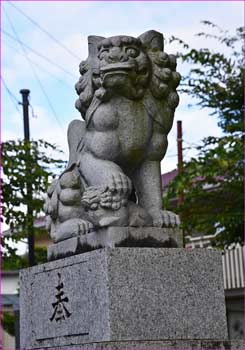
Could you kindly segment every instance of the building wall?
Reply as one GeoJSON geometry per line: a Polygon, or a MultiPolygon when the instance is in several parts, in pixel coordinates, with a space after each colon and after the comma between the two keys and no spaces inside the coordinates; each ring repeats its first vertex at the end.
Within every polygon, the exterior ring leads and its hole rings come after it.
{"type": "Polygon", "coordinates": [[[13,275],[11,274],[6,274],[3,272],[2,271],[1,282],[1,294],[16,294],[18,293],[19,285],[19,279],[18,274],[13,275]]]}
{"type": "Polygon", "coordinates": [[[15,338],[12,336],[11,336],[3,330],[2,333],[2,350],[15,350],[15,338]]]}

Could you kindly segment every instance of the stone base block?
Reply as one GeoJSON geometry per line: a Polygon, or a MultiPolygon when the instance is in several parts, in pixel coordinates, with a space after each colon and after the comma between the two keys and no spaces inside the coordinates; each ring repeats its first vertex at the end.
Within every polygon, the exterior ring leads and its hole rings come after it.
{"type": "MultiPolygon", "coordinates": [[[[171,341],[140,341],[108,342],[96,343],[84,344],[79,346],[69,347],[69,350],[244,350],[244,340],[232,340],[234,341],[220,340],[216,341],[212,340],[173,340],[171,341]]],[[[67,347],[58,347],[51,350],[67,350],[67,347]]]]}
{"type": "Polygon", "coordinates": [[[99,342],[166,340],[182,339],[211,340],[227,339],[227,332],[221,260],[221,255],[219,251],[199,249],[189,250],[174,248],[106,248],[51,262],[21,271],[20,277],[20,306],[21,348],[26,350],[38,348],[42,349],[58,347],[68,347],[99,342]]]}
{"type": "Polygon", "coordinates": [[[100,248],[109,247],[107,248],[122,247],[168,247],[166,248],[175,247],[183,247],[183,236],[182,231],[178,228],[168,228],[146,227],[106,227],[79,237],[74,237],[54,244],[48,247],[48,260],[50,261],[85,252],[100,248]]]}

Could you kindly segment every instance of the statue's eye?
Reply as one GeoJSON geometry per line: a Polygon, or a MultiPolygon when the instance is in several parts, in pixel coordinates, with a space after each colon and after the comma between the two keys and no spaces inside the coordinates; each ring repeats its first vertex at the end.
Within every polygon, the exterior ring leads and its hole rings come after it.
{"type": "Polygon", "coordinates": [[[126,51],[129,57],[136,58],[139,54],[139,50],[136,49],[132,47],[130,47],[126,49],[126,51]]]}
{"type": "Polygon", "coordinates": [[[106,58],[108,54],[109,50],[110,49],[103,49],[99,52],[98,57],[101,61],[102,60],[106,58]]]}

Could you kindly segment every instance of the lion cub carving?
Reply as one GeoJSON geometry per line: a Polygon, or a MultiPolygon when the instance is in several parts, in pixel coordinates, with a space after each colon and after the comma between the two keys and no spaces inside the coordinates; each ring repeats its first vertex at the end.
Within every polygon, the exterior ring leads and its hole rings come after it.
{"type": "Polygon", "coordinates": [[[167,136],[172,126],[175,109],[179,101],[176,89],[180,81],[180,74],[176,72],[176,56],[166,54],[163,50],[163,35],[155,31],[148,31],[137,38],[126,36],[116,36],[108,38],[89,36],[89,55],[86,61],[82,61],[80,65],[81,76],[75,88],[80,98],[76,101],[76,106],[85,121],[73,120],[69,126],[68,139],[70,155],[68,167],[60,177],[50,186],[45,206],[47,217],[47,226],[53,240],[57,242],[75,236],[85,234],[100,227],[117,226],[145,226],[162,227],[179,225],[178,215],[162,210],[162,199],[160,169],[160,163],[167,150],[167,136]]]}

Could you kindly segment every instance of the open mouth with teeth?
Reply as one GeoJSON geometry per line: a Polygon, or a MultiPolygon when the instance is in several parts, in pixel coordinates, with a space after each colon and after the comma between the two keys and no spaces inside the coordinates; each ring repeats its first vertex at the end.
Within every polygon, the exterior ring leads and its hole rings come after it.
{"type": "Polygon", "coordinates": [[[103,79],[106,75],[118,74],[121,75],[126,75],[134,69],[134,67],[132,64],[124,63],[112,63],[114,64],[109,64],[105,66],[100,68],[100,73],[103,79]]]}

